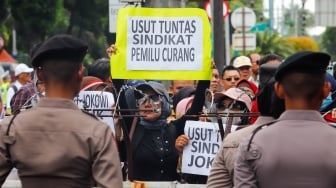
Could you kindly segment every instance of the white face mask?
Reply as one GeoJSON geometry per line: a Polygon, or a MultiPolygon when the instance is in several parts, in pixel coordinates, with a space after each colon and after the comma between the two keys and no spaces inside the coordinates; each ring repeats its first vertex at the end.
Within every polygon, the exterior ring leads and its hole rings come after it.
{"type": "MultiPolygon", "coordinates": [[[[241,122],[241,117],[233,117],[232,120],[232,125],[239,125],[241,122]]],[[[224,114],[222,118],[221,116],[222,122],[223,124],[227,124],[229,119],[230,118],[225,115],[224,114]]],[[[230,112],[235,113],[244,112],[242,111],[230,111],[227,109],[226,109],[222,112],[226,113],[230,112]]]]}

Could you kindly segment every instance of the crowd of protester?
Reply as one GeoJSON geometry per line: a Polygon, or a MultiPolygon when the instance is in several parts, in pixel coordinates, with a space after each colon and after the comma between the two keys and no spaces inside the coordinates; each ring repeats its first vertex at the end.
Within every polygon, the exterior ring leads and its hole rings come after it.
{"type": "MultiPolygon", "coordinates": [[[[5,137],[0,143],[1,166],[6,166],[0,175],[4,175],[15,166],[23,183],[34,185],[33,180],[47,176],[57,176],[62,179],[73,178],[68,185],[97,185],[105,187],[112,182],[120,184],[121,180],[152,181],[175,181],[192,184],[206,184],[209,188],[222,187],[334,187],[336,183],[331,176],[336,170],[336,166],[326,159],[317,159],[321,157],[333,159],[334,153],[329,142],[333,140],[336,133],[332,128],[336,119],[336,106],[335,99],[336,82],[334,76],[327,73],[326,69],[330,62],[330,55],[317,52],[299,52],[289,57],[281,57],[275,54],[264,54],[252,53],[235,57],[219,72],[213,61],[212,66],[212,80],[171,80],[169,86],[158,80],[134,80],[114,79],[110,72],[110,57],[117,52],[117,46],[111,45],[107,50],[107,57],[98,59],[87,67],[82,67],[81,61],[85,54],[87,46],[72,36],[62,35],[50,39],[36,47],[31,53],[33,69],[25,64],[18,64],[15,69],[16,80],[8,81],[8,71],[2,75],[1,116],[1,137],[5,137]],[[214,159],[209,176],[184,173],[181,169],[183,150],[191,142],[184,130],[187,121],[211,122],[225,125],[222,143],[214,159]],[[59,131],[70,122],[74,124],[65,129],[69,134],[60,136],[75,144],[68,151],[62,150],[69,162],[85,163],[88,169],[79,168],[84,174],[73,172],[66,173],[66,164],[58,169],[48,163],[49,170],[34,167],[35,163],[31,160],[25,161],[22,155],[42,156],[32,149],[21,155],[19,151],[21,142],[37,139],[52,141],[53,131],[59,131]],[[77,108],[69,101],[82,91],[94,91],[109,92],[113,94],[115,103],[110,110],[110,114],[114,119],[114,132],[108,131],[109,136],[90,125],[80,133],[76,133],[78,123],[98,124],[100,117],[81,115],[79,111],[72,112],[86,121],[69,121],[69,115],[61,110],[77,108]],[[21,136],[25,131],[29,131],[30,126],[47,134],[32,133],[21,136]],[[33,120],[24,120],[28,115],[32,118],[41,118],[41,122],[34,126],[33,120]],[[118,153],[119,157],[111,156],[111,161],[107,162],[112,151],[118,153]],[[57,43],[63,40],[76,41],[68,44],[57,43]],[[56,73],[64,68],[70,70],[64,74],[56,73]],[[48,128],[40,127],[43,120],[48,128]],[[56,98],[64,98],[58,105],[56,98]],[[79,156],[71,156],[72,149],[79,156]],[[61,112],[51,112],[53,107],[61,112]],[[89,150],[89,155],[84,154],[85,149],[89,150]],[[76,143],[82,150],[75,149],[76,143]],[[83,180],[88,177],[94,182],[83,180]],[[55,129],[48,127],[56,124],[55,129]],[[90,135],[85,130],[93,131],[90,135]],[[82,160],[74,160],[82,156],[82,160]],[[58,118],[58,122],[52,121],[58,118]],[[17,141],[7,141],[13,139],[17,141]]],[[[53,157],[54,163],[60,162],[62,156],[53,157]]],[[[46,185],[43,180],[39,185],[46,185]]],[[[45,164],[51,161],[42,160],[45,164]]]]}

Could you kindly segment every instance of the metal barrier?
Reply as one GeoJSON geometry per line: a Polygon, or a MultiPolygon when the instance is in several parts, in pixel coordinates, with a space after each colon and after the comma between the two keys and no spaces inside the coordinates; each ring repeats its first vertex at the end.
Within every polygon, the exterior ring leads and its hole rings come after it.
{"type": "MultiPolygon", "coordinates": [[[[207,185],[193,184],[179,184],[175,182],[144,182],[146,186],[146,188],[205,188],[206,186],[207,185]]],[[[21,188],[21,182],[18,180],[6,180],[2,187],[3,188],[21,188]]],[[[124,182],[123,184],[123,188],[135,188],[135,185],[131,182],[124,182]]]]}

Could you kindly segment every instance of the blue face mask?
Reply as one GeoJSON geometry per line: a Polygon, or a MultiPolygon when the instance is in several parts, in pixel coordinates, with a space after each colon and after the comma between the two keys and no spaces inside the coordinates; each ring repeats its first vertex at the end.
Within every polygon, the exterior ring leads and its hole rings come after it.
{"type": "Polygon", "coordinates": [[[329,94],[322,102],[322,106],[321,104],[320,110],[321,112],[325,111],[328,106],[329,108],[329,106],[333,101],[332,96],[331,98],[331,93],[329,93],[329,94]]]}

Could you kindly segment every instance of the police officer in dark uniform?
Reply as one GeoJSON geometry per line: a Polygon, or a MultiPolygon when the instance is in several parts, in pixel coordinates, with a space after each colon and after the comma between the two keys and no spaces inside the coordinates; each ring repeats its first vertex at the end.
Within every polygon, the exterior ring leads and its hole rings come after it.
{"type": "Polygon", "coordinates": [[[266,127],[256,129],[252,135],[244,143],[240,145],[234,172],[234,183],[236,188],[241,188],[245,187],[252,188],[257,187],[262,188],[266,187],[279,188],[332,188],[336,187],[336,165],[335,161],[336,155],[336,149],[333,143],[336,143],[336,130],[327,124],[319,112],[322,101],[328,94],[330,89],[330,85],[325,79],[325,73],[331,57],[326,53],[304,51],[294,54],[284,61],[278,68],[275,75],[276,82],[275,87],[278,96],[284,99],[286,111],[279,117],[278,121],[266,127]]]}
{"type": "Polygon", "coordinates": [[[32,64],[37,72],[38,80],[45,82],[46,96],[38,102],[37,106],[22,112],[1,122],[0,129],[0,184],[4,182],[11,169],[16,166],[23,187],[76,187],[80,188],[97,186],[102,187],[122,187],[122,179],[117,147],[110,129],[107,125],[101,122],[94,117],[83,112],[76,105],[73,100],[79,91],[84,72],[82,61],[87,51],[88,47],[86,43],[70,35],[56,35],[43,43],[32,58],[32,64]]]}

